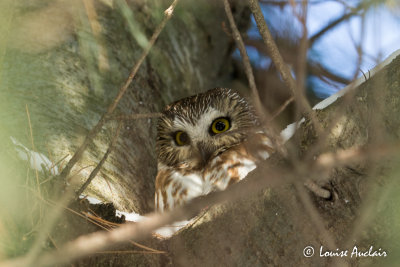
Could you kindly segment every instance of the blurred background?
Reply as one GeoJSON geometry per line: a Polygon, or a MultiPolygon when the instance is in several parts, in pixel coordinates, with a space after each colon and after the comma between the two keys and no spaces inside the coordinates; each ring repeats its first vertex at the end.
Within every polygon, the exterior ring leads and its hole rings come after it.
{"type": "MultiPolygon", "coordinates": [[[[356,78],[362,75],[368,77],[368,71],[385,59],[393,52],[400,48],[400,6],[399,1],[391,0],[351,0],[347,1],[337,0],[310,0],[303,10],[301,6],[304,1],[294,0],[287,1],[271,0],[259,0],[264,16],[276,41],[284,59],[291,67],[295,76],[296,73],[300,42],[303,35],[301,16],[305,16],[306,33],[308,44],[308,50],[306,58],[306,81],[305,88],[307,96],[312,106],[327,97],[341,89],[356,78]]],[[[253,17],[245,39],[249,56],[255,69],[256,78],[261,97],[270,112],[276,110],[284,101],[290,97],[290,92],[286,90],[269,57],[262,40],[253,17]]],[[[240,61],[240,54],[237,49],[233,55],[240,61]]]]}

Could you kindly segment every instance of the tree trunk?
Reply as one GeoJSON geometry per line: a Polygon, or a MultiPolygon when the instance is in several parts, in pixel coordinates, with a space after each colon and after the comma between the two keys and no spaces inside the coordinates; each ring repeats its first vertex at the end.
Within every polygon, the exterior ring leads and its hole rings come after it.
{"type": "MultiPolygon", "coordinates": [[[[81,143],[86,134],[97,122],[115,96],[142,52],[151,35],[161,20],[168,3],[164,1],[114,1],[112,7],[98,1],[60,1],[34,2],[33,10],[23,13],[25,6],[9,2],[8,8],[20,16],[14,16],[8,31],[8,45],[2,66],[2,99],[6,100],[2,106],[3,128],[8,130],[2,137],[3,143],[10,143],[10,135],[31,149],[31,141],[25,105],[29,110],[35,148],[49,157],[55,163],[67,156],[59,165],[63,166],[81,143]]],[[[182,1],[160,36],[119,105],[117,113],[125,115],[160,112],[165,105],[180,98],[198,93],[213,87],[226,85],[229,80],[231,55],[233,41],[223,25],[225,18],[224,9],[219,1],[182,1]]],[[[119,209],[143,213],[153,211],[154,182],[156,173],[155,138],[155,119],[133,119],[125,121],[116,147],[99,173],[85,192],[107,202],[113,202],[119,209]]],[[[115,120],[107,123],[72,172],[79,173],[79,184],[85,180],[106,151],[117,124],[115,120]]],[[[236,15],[245,25],[248,21],[242,5],[236,3],[236,15]]]]}
{"type": "MultiPolygon", "coordinates": [[[[326,109],[317,112],[318,118],[327,133],[325,144],[315,151],[315,146],[324,136],[318,136],[311,123],[307,120],[298,131],[290,145],[293,154],[298,155],[298,166],[307,161],[306,154],[311,151],[311,163],[321,153],[360,148],[362,153],[353,155],[346,163],[313,174],[312,169],[292,169],[301,184],[308,178],[312,178],[334,193],[332,199],[325,200],[307,192],[322,220],[322,225],[333,239],[335,248],[330,247],[329,240],[319,229],[313,213],[307,208],[307,201],[302,200],[301,188],[297,189],[288,177],[282,176],[285,185],[249,193],[249,197],[233,203],[214,206],[191,227],[177,235],[167,242],[173,266],[325,266],[331,263],[357,265],[385,264],[389,265],[398,263],[399,241],[399,227],[398,219],[400,199],[398,195],[399,184],[398,180],[399,168],[396,150],[388,151],[388,147],[398,148],[400,133],[399,105],[400,97],[400,57],[397,57],[392,63],[366,82],[348,93],[326,109]],[[371,254],[375,251],[382,256],[355,256],[354,252],[368,252],[373,245],[371,254]],[[347,257],[320,256],[328,252],[343,252],[347,251],[347,257]],[[303,250],[308,246],[313,246],[315,254],[311,257],[304,257],[303,250]]],[[[276,155],[264,163],[285,168],[294,168],[286,164],[284,159],[276,155]]]]}

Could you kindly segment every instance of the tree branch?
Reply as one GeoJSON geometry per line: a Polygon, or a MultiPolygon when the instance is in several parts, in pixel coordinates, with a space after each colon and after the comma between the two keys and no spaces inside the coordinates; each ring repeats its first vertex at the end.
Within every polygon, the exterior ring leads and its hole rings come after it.
{"type": "Polygon", "coordinates": [[[68,176],[70,172],[73,167],[81,157],[83,153],[91,142],[99,132],[101,128],[115,109],[131,83],[133,79],[136,75],[140,67],[150,51],[158,37],[164,28],[169,19],[172,17],[173,11],[179,0],[175,0],[170,6],[164,13],[165,15],[162,21],[158,26],[154,32],[146,48],[142,53],[140,57],[137,62],[132,69],[126,81],[120,89],[117,95],[106,111],[102,116],[99,121],[90,131],[87,135],[84,141],[64,168],[59,176],[59,179],[64,180],[68,176]]]}
{"type": "Polygon", "coordinates": [[[259,115],[266,115],[265,109],[263,107],[261,103],[256,85],[254,76],[249,58],[243,40],[234,20],[233,16],[228,0],[223,0],[225,11],[228,18],[233,35],[233,37],[240,52],[242,59],[245,71],[247,77],[254,101],[254,105],[259,115]]]}
{"type": "Polygon", "coordinates": [[[273,39],[273,38],[266,23],[263,15],[257,0],[249,0],[250,8],[253,14],[259,31],[266,45],[271,58],[278,70],[284,82],[288,86],[296,100],[300,105],[301,109],[304,109],[309,115],[314,125],[317,132],[320,133],[321,131],[321,127],[318,122],[312,110],[310,105],[305,97],[303,92],[300,91],[300,88],[297,88],[296,83],[294,79],[291,74],[289,67],[285,64],[277,46],[273,39]]]}

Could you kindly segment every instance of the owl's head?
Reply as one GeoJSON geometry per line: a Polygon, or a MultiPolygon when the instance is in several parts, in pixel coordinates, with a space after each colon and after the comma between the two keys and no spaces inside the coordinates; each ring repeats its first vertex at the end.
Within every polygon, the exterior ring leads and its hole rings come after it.
{"type": "Polygon", "coordinates": [[[243,97],[229,89],[221,88],[215,88],[201,94],[182,99],[167,106],[158,122],[157,144],[158,162],[168,166],[180,168],[197,169],[204,167],[207,162],[222,152],[240,143],[245,140],[250,129],[258,125],[258,122],[252,107],[243,97]]]}

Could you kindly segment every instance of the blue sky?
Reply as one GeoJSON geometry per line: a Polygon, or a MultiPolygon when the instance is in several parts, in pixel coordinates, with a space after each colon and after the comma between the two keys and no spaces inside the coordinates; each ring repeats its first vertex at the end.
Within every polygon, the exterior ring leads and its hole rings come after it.
{"type": "MultiPolygon", "coordinates": [[[[366,13],[365,18],[363,37],[361,42],[361,30],[362,28],[361,17],[356,16],[346,22],[344,22],[327,33],[314,45],[313,50],[318,56],[318,61],[334,72],[348,78],[352,78],[356,71],[357,53],[353,42],[361,43],[364,53],[361,65],[361,70],[366,73],[393,52],[400,48],[400,18],[399,5],[396,10],[390,7],[382,5],[371,9],[366,13]]],[[[309,6],[307,22],[309,37],[317,32],[331,21],[343,15],[345,11],[343,5],[335,1],[326,0],[309,6]]],[[[284,23],[292,23],[293,28],[293,20],[288,19],[291,15],[291,7],[287,5],[284,9],[277,9],[273,11],[264,7],[263,10],[265,17],[274,20],[274,24],[284,25],[284,23]]],[[[315,80],[317,86],[315,92],[318,96],[322,98],[326,97],[340,89],[343,85],[334,86],[315,80]]],[[[266,66],[270,62],[256,53],[255,49],[249,49],[249,54],[252,59],[256,59],[256,65],[261,66],[266,66]]],[[[248,34],[250,37],[257,38],[258,32],[253,19],[253,26],[249,29],[248,34]]],[[[353,6],[356,6],[359,1],[346,1],[353,6]]],[[[358,76],[363,75],[359,71],[358,76]]]]}

